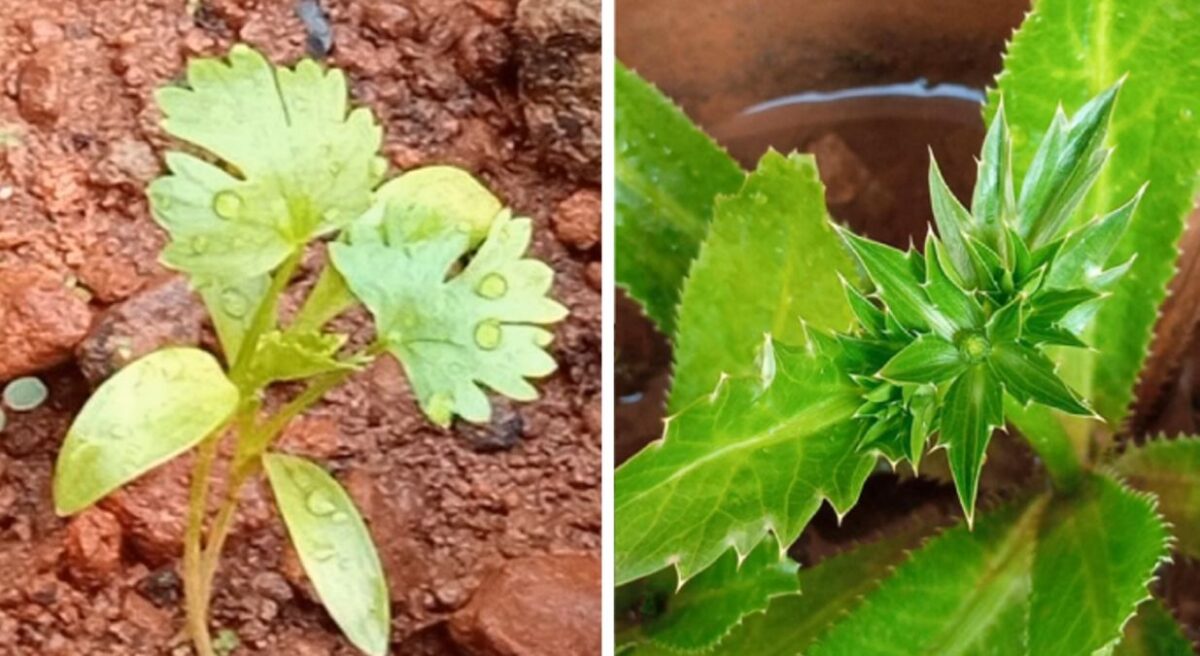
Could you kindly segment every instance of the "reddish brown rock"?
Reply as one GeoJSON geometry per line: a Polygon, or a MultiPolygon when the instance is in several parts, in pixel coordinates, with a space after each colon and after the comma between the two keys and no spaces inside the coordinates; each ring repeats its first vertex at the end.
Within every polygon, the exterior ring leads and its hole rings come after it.
{"type": "Polygon", "coordinates": [[[89,333],[76,350],[76,358],[82,372],[92,385],[97,385],[130,362],[165,346],[195,345],[200,342],[205,316],[204,307],[182,276],[176,276],[145,290],[123,302],[111,307],[98,317],[89,333]]]}
{"type": "Polygon", "coordinates": [[[600,242],[601,234],[601,198],[598,191],[586,189],[575,193],[559,204],[554,215],[554,230],[560,241],[566,245],[580,249],[590,249],[600,242]]]}
{"type": "Polygon", "coordinates": [[[515,25],[519,81],[523,112],[531,138],[545,164],[563,171],[575,179],[599,184],[601,155],[601,119],[600,0],[522,0],[518,5],[515,25]]]}
{"type": "Polygon", "coordinates": [[[507,563],[485,579],[468,604],[451,619],[449,631],[460,647],[473,656],[592,656],[601,652],[601,565],[596,557],[588,555],[549,555],[514,560],[507,563]]]}
{"type": "Polygon", "coordinates": [[[31,58],[22,64],[19,70],[17,80],[17,91],[18,111],[25,120],[35,125],[48,126],[55,124],[62,109],[62,99],[57,76],[52,67],[38,58],[31,58]]]}
{"type": "Polygon", "coordinates": [[[327,459],[338,455],[344,445],[341,434],[336,422],[326,417],[302,417],[291,422],[280,437],[278,443],[279,450],[313,459],[327,459]]]}
{"type": "Polygon", "coordinates": [[[61,277],[40,269],[22,268],[0,270],[0,349],[0,381],[39,371],[59,364],[69,359],[73,349],[86,335],[92,319],[92,313],[86,301],[65,285],[61,277]]]}
{"type": "Polygon", "coordinates": [[[67,527],[64,552],[65,563],[67,571],[73,581],[87,588],[97,588],[103,586],[120,566],[122,541],[122,528],[115,516],[101,508],[93,507],[72,518],[67,527]]]}
{"type": "Polygon", "coordinates": [[[170,461],[110,495],[100,503],[116,517],[124,529],[131,547],[144,562],[155,566],[169,563],[181,555],[185,524],[189,481],[192,458],[182,457],[170,461]]]}

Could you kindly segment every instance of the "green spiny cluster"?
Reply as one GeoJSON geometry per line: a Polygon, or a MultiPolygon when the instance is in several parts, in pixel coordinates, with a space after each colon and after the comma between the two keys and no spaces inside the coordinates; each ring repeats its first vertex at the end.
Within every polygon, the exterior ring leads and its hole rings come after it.
{"type": "Polygon", "coordinates": [[[983,459],[993,430],[1004,424],[1004,393],[1025,405],[1035,402],[1075,415],[1094,416],[1087,403],[1058,376],[1046,346],[1085,347],[1084,334],[1105,294],[1131,263],[1104,269],[1135,209],[1140,195],[1111,213],[1073,226],[1073,217],[1110,155],[1104,139],[1119,85],[1094,98],[1070,120],[1059,108],[1017,194],[1011,170],[1011,140],[1001,106],[988,131],[970,212],[952,195],[934,161],[930,170],[930,191],[939,236],[929,233],[922,252],[904,252],[843,230],[843,235],[874,287],[868,296],[847,283],[848,298],[861,326],[855,333],[836,336],[842,366],[864,389],[864,400],[856,415],[864,419],[860,448],[878,452],[894,463],[906,458],[916,467],[931,435],[937,433],[937,447],[946,449],[959,497],[968,518],[972,518],[983,459]]]}

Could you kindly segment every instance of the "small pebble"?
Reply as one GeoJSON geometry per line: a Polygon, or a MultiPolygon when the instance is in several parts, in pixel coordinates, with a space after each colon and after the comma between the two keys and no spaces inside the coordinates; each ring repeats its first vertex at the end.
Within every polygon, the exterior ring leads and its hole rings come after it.
{"type": "Polygon", "coordinates": [[[39,379],[35,377],[23,377],[11,381],[4,390],[3,395],[4,402],[9,408],[19,411],[28,411],[36,408],[44,402],[48,395],[48,390],[45,384],[39,379]]]}

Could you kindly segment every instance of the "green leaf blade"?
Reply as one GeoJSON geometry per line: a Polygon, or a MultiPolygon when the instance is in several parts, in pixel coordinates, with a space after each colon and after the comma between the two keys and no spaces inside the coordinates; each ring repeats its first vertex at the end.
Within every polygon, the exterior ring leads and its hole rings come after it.
{"type": "Polygon", "coordinates": [[[905,383],[941,383],[949,380],[965,371],[968,365],[955,345],[939,337],[931,335],[922,335],[896,354],[879,372],[879,376],[888,380],[905,383]]]}
{"type": "Polygon", "coordinates": [[[638,300],[663,333],[671,337],[675,333],[677,302],[691,263],[706,235],[716,195],[735,193],[745,177],[739,166],[658,90],[618,62],[614,66],[616,100],[614,165],[616,188],[615,242],[617,282],[638,300]]]}
{"type": "Polygon", "coordinates": [[[305,571],[330,615],[353,644],[367,654],[382,656],[388,653],[390,630],[390,601],[384,573],[369,532],[349,495],[335,479],[318,466],[302,458],[279,454],[265,454],[263,463],[277,503],[305,571]]]}
{"type": "Polygon", "coordinates": [[[1092,412],[1055,373],[1054,363],[1037,349],[1015,342],[1002,342],[992,346],[989,363],[997,378],[1009,393],[1022,402],[1034,401],[1075,415],[1090,416],[1092,412]]]}
{"type": "Polygon", "coordinates": [[[1138,447],[1132,446],[1114,462],[1114,467],[1133,487],[1153,493],[1158,497],[1160,511],[1173,526],[1178,549],[1186,554],[1200,559],[1200,437],[1182,437],[1172,440],[1160,438],[1138,447]]]}
{"type": "Polygon", "coordinates": [[[766,334],[782,344],[802,345],[808,340],[807,325],[826,331],[847,330],[855,321],[839,276],[854,277],[857,270],[830,223],[825,210],[824,193],[813,158],[801,155],[783,156],[773,151],[767,153],[736,195],[718,199],[711,228],[682,291],[675,348],[675,380],[668,405],[673,411],[711,390],[720,376],[750,374],[755,349],[766,334]]]}
{"type": "Polygon", "coordinates": [[[196,445],[226,423],[238,405],[239,393],[210,354],[193,348],[167,348],[153,353],[130,364],[102,384],[74,420],[59,454],[54,477],[54,495],[56,510],[61,515],[70,515],[86,508],[117,488],[196,445]]]}
{"type": "Polygon", "coordinates": [[[987,366],[977,363],[956,379],[947,392],[944,403],[939,445],[945,447],[957,493],[969,523],[973,520],[980,474],[986,452],[993,430],[1003,423],[1002,391],[1000,385],[987,366]]]}
{"type": "Polygon", "coordinates": [[[1176,0],[1148,3],[1137,0],[1040,0],[1012,41],[998,85],[989,101],[989,115],[994,112],[1002,95],[1014,137],[1014,171],[1025,173],[1045,126],[1045,119],[1060,101],[1071,111],[1127,75],[1110,124],[1109,141],[1117,147],[1080,212],[1084,218],[1108,213],[1149,183],[1139,208],[1107,263],[1125,262],[1137,254],[1128,275],[1122,278],[1097,314],[1088,340],[1104,357],[1085,354],[1062,361],[1072,369],[1064,374],[1111,425],[1119,425],[1128,413],[1134,382],[1148,351],[1153,327],[1178,257],[1177,245],[1195,196],[1200,165],[1200,130],[1195,113],[1200,105],[1200,66],[1196,66],[1196,53],[1200,51],[1200,33],[1190,27],[1200,21],[1200,4],[1176,0]]]}
{"type": "Polygon", "coordinates": [[[1151,599],[1142,604],[1138,609],[1136,617],[1127,625],[1122,639],[1113,652],[1114,656],[1189,656],[1195,653],[1192,644],[1184,635],[1179,624],[1158,599],[1151,599]]]}
{"type": "Polygon", "coordinates": [[[855,503],[875,458],[857,451],[859,424],[852,416],[860,401],[857,390],[827,358],[775,345],[773,379],[766,387],[760,379],[731,379],[668,420],[665,436],[619,467],[615,475],[615,580],[619,585],[673,564],[682,580],[689,579],[717,560],[729,547],[747,555],[770,531],[784,544],[795,539],[825,498],[842,514],[855,503]]]}

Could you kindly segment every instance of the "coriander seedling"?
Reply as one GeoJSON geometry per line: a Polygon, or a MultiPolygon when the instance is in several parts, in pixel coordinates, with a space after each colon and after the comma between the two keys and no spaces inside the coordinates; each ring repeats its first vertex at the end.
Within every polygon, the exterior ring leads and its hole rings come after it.
{"type": "Polygon", "coordinates": [[[187,275],[204,300],[219,337],[225,362],[197,348],[167,347],[135,361],[100,386],[75,419],[59,455],[53,486],[59,514],[75,514],[161,463],[196,449],[183,554],[188,628],[200,656],[216,654],[207,619],[215,572],[245,482],[264,471],[300,559],[329,613],[351,642],[367,654],[385,654],[389,645],[390,607],[382,569],[366,525],[345,490],[319,465],[303,458],[273,452],[270,447],[289,422],[379,356],[398,358],[422,409],[439,426],[448,427],[455,416],[474,422],[488,421],[491,409],[483,386],[520,401],[538,396],[528,379],[550,375],[556,365],[546,351],[552,334],[541,327],[562,320],[567,310],[546,296],[554,274],[545,263],[524,257],[531,238],[531,221],[513,217],[495,197],[464,171],[448,167],[422,168],[385,181],[387,164],[379,155],[382,133],[368,109],[348,109],[345,76],[306,59],[293,68],[276,68],[247,46],[234,46],[226,60],[199,59],[189,62],[185,84],[161,89],[157,96],[166,131],[190,147],[164,156],[170,174],[153,181],[148,190],[155,219],[171,236],[162,258],[166,265],[187,275]],[[309,244],[328,239],[330,258],[295,317],[283,322],[277,308],[309,244]],[[374,316],[376,340],[364,349],[348,348],[347,336],[325,330],[328,322],[361,301],[374,316]],[[227,495],[205,533],[206,501],[219,442],[227,437],[235,442],[227,495]],[[268,411],[263,402],[266,389],[279,382],[303,382],[303,389],[281,407],[268,411]]]}

